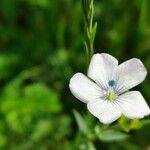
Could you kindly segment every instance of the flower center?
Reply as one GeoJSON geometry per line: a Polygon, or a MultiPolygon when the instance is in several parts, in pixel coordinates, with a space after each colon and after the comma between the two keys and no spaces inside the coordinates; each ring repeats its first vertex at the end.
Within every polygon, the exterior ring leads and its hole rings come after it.
{"type": "Polygon", "coordinates": [[[111,91],[110,91],[106,93],[104,97],[105,97],[105,99],[112,101],[116,99],[117,98],[117,94],[111,91]]]}
{"type": "Polygon", "coordinates": [[[114,80],[110,80],[108,83],[110,87],[112,87],[116,85],[116,81],[114,80]]]}

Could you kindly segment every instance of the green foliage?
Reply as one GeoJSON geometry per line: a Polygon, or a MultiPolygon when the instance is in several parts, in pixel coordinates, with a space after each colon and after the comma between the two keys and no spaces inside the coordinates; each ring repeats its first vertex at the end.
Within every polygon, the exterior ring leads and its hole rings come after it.
{"type": "MultiPolygon", "coordinates": [[[[84,34],[84,22],[81,1],[73,0],[1,0],[0,3],[0,150],[48,150],[94,150],[98,149],[111,150],[135,150],[148,149],[150,136],[150,124],[149,117],[141,121],[136,120],[132,121],[122,117],[118,122],[107,127],[103,126],[99,121],[87,112],[86,106],[75,99],[71,94],[68,87],[69,80],[75,72],[81,72],[86,73],[86,68],[87,62],[83,44],[84,34]]],[[[113,0],[101,1],[95,0],[93,5],[93,1],[86,0],[91,3],[90,8],[86,7],[85,11],[88,23],[88,28],[85,32],[88,44],[92,45],[95,53],[105,52],[114,55],[121,62],[134,57],[140,58],[144,62],[149,73],[150,55],[150,0],[113,0]]],[[[140,90],[149,105],[150,101],[150,93],[149,91],[150,79],[149,75],[144,82],[135,89],[140,90]]]]}
{"type": "Polygon", "coordinates": [[[85,21],[85,34],[84,43],[87,54],[88,60],[87,60],[89,64],[90,59],[94,53],[94,46],[93,46],[96,33],[97,27],[97,22],[94,23],[94,24],[93,26],[94,11],[94,1],[92,0],[82,0],[82,4],[83,14],[85,21]]]}
{"type": "Polygon", "coordinates": [[[99,135],[100,140],[109,142],[110,141],[121,141],[127,139],[128,135],[122,132],[117,131],[113,130],[105,130],[107,131],[102,131],[99,135]]]}
{"type": "Polygon", "coordinates": [[[75,110],[74,109],[74,114],[76,121],[78,124],[78,126],[81,131],[82,132],[86,135],[88,132],[88,128],[86,122],[82,116],[75,110]]]}

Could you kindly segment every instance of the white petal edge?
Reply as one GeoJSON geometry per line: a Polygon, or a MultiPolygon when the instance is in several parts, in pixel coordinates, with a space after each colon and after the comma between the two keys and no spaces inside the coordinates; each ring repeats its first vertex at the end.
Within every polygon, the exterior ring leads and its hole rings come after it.
{"type": "Polygon", "coordinates": [[[70,82],[69,87],[72,93],[76,98],[85,103],[89,102],[90,101],[98,99],[103,93],[101,92],[103,92],[99,86],[83,74],[81,73],[76,73],[70,80],[70,82]]]}
{"type": "Polygon", "coordinates": [[[93,56],[90,63],[88,71],[88,77],[90,77],[92,79],[99,85],[103,88],[106,89],[108,86],[108,81],[116,78],[115,72],[118,65],[118,63],[117,59],[110,55],[105,53],[100,53],[102,54],[97,54],[93,55],[93,56]]]}
{"type": "Polygon", "coordinates": [[[104,124],[109,124],[113,122],[118,119],[121,115],[121,112],[116,105],[112,102],[105,100],[99,99],[99,100],[91,102],[88,103],[87,107],[91,114],[92,114],[99,119],[99,121],[103,123],[104,124]]]}
{"type": "Polygon", "coordinates": [[[116,90],[119,94],[124,92],[134,87],[139,84],[143,81],[144,81],[145,78],[147,74],[147,72],[146,68],[145,68],[143,63],[138,59],[136,58],[132,58],[134,59],[131,59],[123,63],[118,66],[117,73],[116,73],[118,77],[117,76],[118,80],[118,81],[117,85],[116,90]]]}
{"type": "Polygon", "coordinates": [[[118,105],[123,114],[127,117],[133,119],[139,118],[143,118],[145,116],[150,115],[150,109],[145,100],[140,92],[136,91],[131,91],[129,92],[125,92],[127,93],[120,95],[122,96],[119,96],[116,102],[118,105]]]}

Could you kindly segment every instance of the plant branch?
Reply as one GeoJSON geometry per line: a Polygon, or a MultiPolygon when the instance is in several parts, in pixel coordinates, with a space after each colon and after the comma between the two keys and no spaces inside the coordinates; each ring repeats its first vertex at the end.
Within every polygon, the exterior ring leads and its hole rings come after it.
{"type": "Polygon", "coordinates": [[[84,43],[87,55],[88,61],[89,64],[89,61],[94,52],[94,41],[97,28],[97,22],[94,22],[93,24],[94,12],[94,0],[82,0],[82,6],[84,17],[84,26],[85,30],[84,39],[84,43]]]}

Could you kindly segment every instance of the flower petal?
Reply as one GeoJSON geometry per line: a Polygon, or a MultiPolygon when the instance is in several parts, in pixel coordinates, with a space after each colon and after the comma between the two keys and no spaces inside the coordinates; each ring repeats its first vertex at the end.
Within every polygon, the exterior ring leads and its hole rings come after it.
{"type": "Polygon", "coordinates": [[[118,81],[117,85],[116,90],[119,94],[124,92],[134,87],[140,83],[144,80],[147,74],[147,72],[143,64],[139,59],[134,58],[132,59],[131,59],[125,62],[118,66],[117,73],[116,73],[118,76],[118,81]]]}
{"type": "Polygon", "coordinates": [[[88,102],[94,100],[95,100],[100,97],[103,93],[101,92],[103,92],[99,86],[84,75],[85,74],[79,73],[77,73],[71,78],[69,86],[71,91],[74,96],[83,102],[87,103],[88,102]]]}
{"type": "Polygon", "coordinates": [[[105,124],[109,124],[113,122],[118,119],[121,115],[121,111],[118,109],[117,105],[116,105],[112,102],[105,100],[100,99],[98,100],[89,102],[87,106],[89,111],[96,117],[99,118],[100,122],[104,123],[105,124]]]}
{"type": "Polygon", "coordinates": [[[93,56],[90,63],[88,72],[88,76],[92,79],[100,86],[105,89],[107,89],[108,85],[108,81],[114,79],[115,79],[115,69],[117,68],[118,64],[118,63],[117,59],[110,55],[105,53],[100,53],[102,54],[97,54],[93,55],[93,56]]]}
{"type": "Polygon", "coordinates": [[[147,104],[140,92],[136,91],[130,91],[132,92],[128,92],[124,94],[120,95],[116,101],[116,102],[118,105],[123,114],[128,117],[132,119],[139,118],[144,118],[142,117],[146,116],[150,114],[150,109],[147,104]]]}

